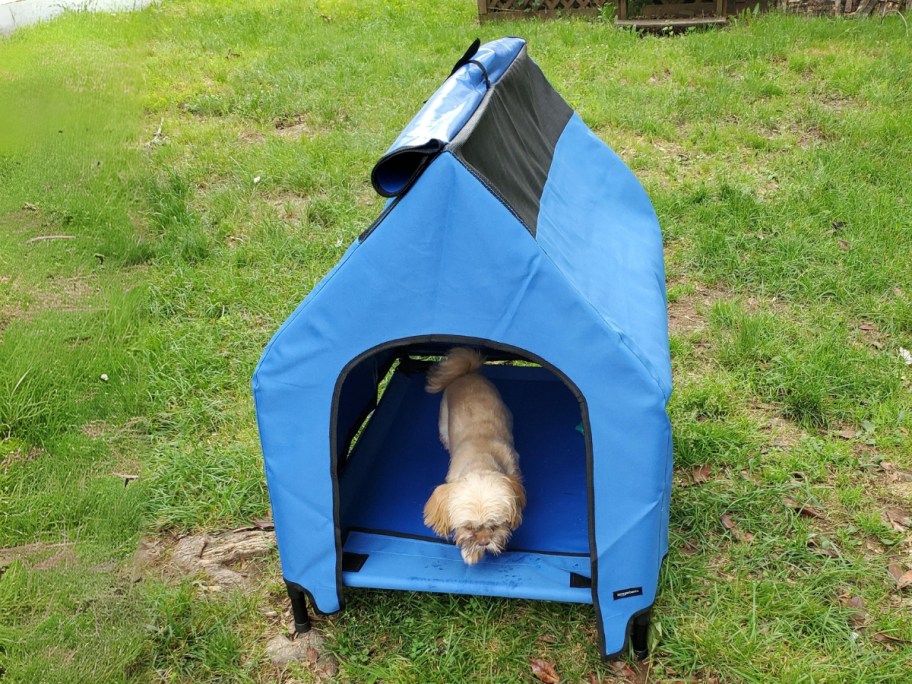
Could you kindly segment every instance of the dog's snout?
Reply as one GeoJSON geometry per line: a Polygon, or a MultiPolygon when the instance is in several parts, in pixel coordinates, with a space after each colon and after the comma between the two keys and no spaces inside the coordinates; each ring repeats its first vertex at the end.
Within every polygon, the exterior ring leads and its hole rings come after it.
{"type": "Polygon", "coordinates": [[[475,533],[475,539],[476,543],[480,546],[488,546],[492,540],[492,536],[490,531],[486,530],[480,530],[475,533]]]}

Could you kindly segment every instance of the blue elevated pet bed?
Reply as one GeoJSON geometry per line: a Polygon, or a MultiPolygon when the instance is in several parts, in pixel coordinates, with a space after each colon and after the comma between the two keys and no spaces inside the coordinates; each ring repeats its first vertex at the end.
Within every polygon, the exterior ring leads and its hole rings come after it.
{"type": "Polygon", "coordinates": [[[376,190],[390,199],[383,212],[290,316],[268,345],[253,377],[255,404],[282,567],[299,631],[309,629],[307,606],[323,614],[343,609],[343,587],[419,590],[586,603],[594,605],[602,656],[623,653],[629,638],[641,654],[661,564],[666,552],[671,469],[671,433],[665,409],[671,390],[661,235],[656,217],[641,186],[616,155],[593,134],[548,83],[519,38],[474,45],[377,164],[371,177],[376,190]],[[523,521],[503,554],[466,566],[456,546],[435,536],[421,521],[424,502],[446,474],[449,459],[436,434],[440,397],[423,390],[429,365],[454,345],[481,348],[491,362],[482,371],[498,388],[514,416],[514,434],[528,497],[523,521]]]}

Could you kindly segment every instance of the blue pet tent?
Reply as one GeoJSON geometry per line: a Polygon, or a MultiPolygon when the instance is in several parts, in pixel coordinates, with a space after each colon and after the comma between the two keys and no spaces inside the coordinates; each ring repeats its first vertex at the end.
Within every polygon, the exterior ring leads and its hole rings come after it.
{"type": "Polygon", "coordinates": [[[592,603],[598,621],[601,653],[608,658],[623,652],[631,635],[636,651],[645,651],[645,632],[667,543],[672,445],[666,406],[671,390],[662,242],[657,219],[644,190],[620,159],[603,144],[551,87],[519,38],[506,38],[480,46],[476,42],[374,168],[371,180],[379,193],[390,198],[384,210],[292,314],[269,343],[253,377],[256,410],[281,563],[299,631],[309,629],[307,602],[318,613],[333,613],[343,608],[343,586],[414,590],[592,603]],[[423,391],[429,363],[457,344],[482,348],[492,362],[483,371],[497,385],[514,416],[515,439],[528,496],[524,519],[505,553],[466,567],[453,543],[437,538],[422,522],[422,505],[447,472],[448,456],[437,438],[439,396],[423,391]]]}

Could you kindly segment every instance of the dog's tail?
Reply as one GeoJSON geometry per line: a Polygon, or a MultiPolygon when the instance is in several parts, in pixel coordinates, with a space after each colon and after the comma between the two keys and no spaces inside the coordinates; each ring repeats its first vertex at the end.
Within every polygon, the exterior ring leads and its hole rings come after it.
{"type": "Polygon", "coordinates": [[[450,350],[445,358],[429,370],[426,390],[431,393],[440,392],[457,379],[475,371],[483,365],[484,358],[479,351],[464,347],[458,347],[450,350]]]}

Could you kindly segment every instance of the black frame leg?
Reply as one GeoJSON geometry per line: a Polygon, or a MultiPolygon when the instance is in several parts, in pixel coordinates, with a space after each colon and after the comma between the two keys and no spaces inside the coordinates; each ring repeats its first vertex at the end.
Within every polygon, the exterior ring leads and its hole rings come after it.
{"type": "Polygon", "coordinates": [[[631,641],[634,653],[637,659],[641,660],[646,658],[648,654],[648,630],[651,620],[651,612],[647,611],[642,614],[634,618],[631,636],[631,641]]]}
{"type": "Polygon", "coordinates": [[[286,582],[286,586],[291,603],[294,619],[295,633],[302,634],[311,630],[312,625],[308,614],[306,594],[300,589],[290,583],[286,582]]]}

